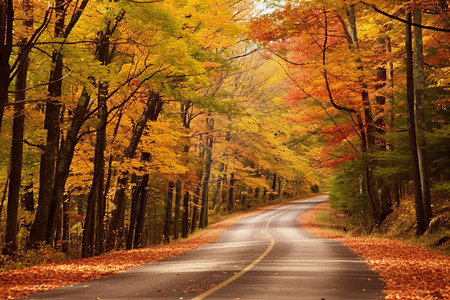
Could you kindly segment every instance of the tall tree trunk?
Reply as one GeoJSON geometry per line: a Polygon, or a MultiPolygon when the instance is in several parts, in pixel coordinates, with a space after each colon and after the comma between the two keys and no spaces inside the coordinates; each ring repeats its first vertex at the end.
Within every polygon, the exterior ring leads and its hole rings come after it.
{"type": "Polygon", "coordinates": [[[175,201],[174,220],[174,240],[178,239],[180,231],[180,215],[181,205],[182,191],[181,182],[178,178],[176,181],[175,188],[176,189],[175,194],[175,201]]]}
{"type": "Polygon", "coordinates": [[[416,217],[417,227],[416,234],[419,235],[423,234],[427,228],[427,223],[425,222],[425,218],[423,206],[420,173],[417,148],[417,141],[415,125],[414,110],[414,87],[413,64],[412,36],[411,21],[411,13],[407,12],[406,19],[409,24],[406,24],[406,54],[407,76],[407,103],[408,121],[409,143],[411,159],[411,164],[413,179],[415,202],[416,217]]]}
{"type": "MultiPolygon", "coordinates": [[[[208,223],[208,206],[209,186],[209,182],[211,170],[212,160],[212,154],[213,138],[211,134],[208,134],[206,140],[205,147],[206,145],[205,154],[206,154],[205,161],[204,175],[203,179],[202,188],[202,198],[199,228],[203,228],[207,227],[208,223]]],[[[214,118],[207,118],[206,122],[207,124],[207,129],[210,133],[214,128],[214,118]]]]}
{"type": "Polygon", "coordinates": [[[269,196],[270,200],[274,200],[275,197],[276,187],[277,174],[275,172],[273,175],[272,187],[271,185],[272,190],[269,196]]]}
{"type": "Polygon", "coordinates": [[[130,251],[133,247],[134,243],[134,237],[136,226],[137,221],[138,213],[140,209],[140,198],[141,194],[146,187],[146,184],[144,180],[142,180],[138,187],[134,192],[131,201],[132,206],[131,211],[129,223],[127,240],[126,245],[126,249],[130,251]]]}
{"type": "Polygon", "coordinates": [[[0,132],[1,130],[4,111],[5,106],[8,101],[8,89],[10,82],[10,76],[11,72],[10,59],[12,53],[13,37],[13,23],[14,15],[13,0],[4,0],[0,2],[0,132]]]}
{"type": "Polygon", "coordinates": [[[212,198],[213,203],[213,207],[216,212],[218,212],[220,208],[222,203],[219,202],[220,195],[221,191],[221,187],[223,179],[223,173],[225,165],[223,162],[220,162],[219,167],[219,174],[214,187],[213,200],[212,198]]]}
{"type": "MultiPolygon", "coordinates": [[[[128,181],[128,172],[120,172],[117,183],[118,188],[117,188],[114,199],[115,208],[112,212],[112,216],[109,225],[108,234],[105,247],[106,252],[115,248],[118,241],[120,245],[123,238],[124,222],[126,203],[126,192],[128,181]]],[[[148,99],[145,108],[133,130],[129,146],[125,149],[124,157],[130,159],[134,157],[139,143],[148,120],[156,120],[162,108],[162,101],[159,94],[149,91],[148,99]]]]}
{"type": "MultiPolygon", "coordinates": [[[[19,67],[16,77],[16,94],[15,101],[17,102],[14,107],[14,113],[12,139],[10,157],[10,165],[8,197],[7,214],[5,238],[5,245],[3,249],[3,254],[12,255],[17,251],[17,239],[18,217],[18,213],[20,194],[22,168],[23,152],[24,123],[25,117],[24,104],[19,102],[25,100],[25,93],[29,60],[27,57],[19,67]]],[[[19,54],[24,51],[24,48],[27,42],[27,38],[23,38],[19,50],[19,54]]]]}
{"type": "MultiPolygon", "coordinates": [[[[149,178],[149,174],[148,173],[143,176],[142,182],[142,186],[139,199],[139,210],[137,215],[137,219],[135,228],[134,239],[134,245],[133,243],[134,248],[140,248],[144,245],[143,238],[144,226],[147,207],[147,190],[149,178]]],[[[146,156],[142,159],[145,161],[146,157],[150,158],[149,152],[144,154],[149,156],[146,156]]]]}
{"type": "MultiPolygon", "coordinates": [[[[426,150],[426,141],[425,136],[426,126],[424,112],[424,70],[423,66],[424,62],[423,53],[423,48],[422,29],[416,25],[414,28],[414,72],[415,104],[415,123],[417,136],[418,156],[418,160],[420,175],[425,224],[429,224],[432,216],[431,207],[430,185],[429,180],[426,150]]],[[[415,24],[422,24],[422,14],[421,9],[415,8],[413,12],[413,20],[415,24]]]]}
{"type": "MultiPolygon", "coordinates": [[[[88,257],[100,254],[104,252],[103,246],[104,234],[104,219],[105,209],[104,188],[105,172],[104,168],[105,160],[104,154],[106,147],[107,108],[108,83],[100,81],[98,89],[98,101],[97,124],[96,141],[94,153],[94,171],[91,188],[88,196],[85,223],[83,231],[82,257],[88,257]]],[[[110,60],[109,37],[111,30],[108,25],[106,32],[100,35],[100,42],[97,48],[97,59],[105,66],[109,64],[110,60]]]]}
{"type": "Polygon", "coordinates": [[[170,241],[171,232],[172,216],[172,208],[173,192],[174,184],[171,180],[171,182],[169,182],[169,187],[167,192],[166,193],[166,207],[165,212],[164,235],[165,241],[168,242],[170,241]]]}
{"type": "Polygon", "coordinates": [[[193,197],[193,204],[191,226],[191,233],[195,232],[195,231],[197,227],[198,212],[199,196],[200,192],[200,188],[199,185],[196,189],[196,190],[193,197]]]}
{"type": "MultiPolygon", "coordinates": [[[[384,220],[392,211],[392,202],[389,189],[382,178],[378,178],[375,182],[377,189],[378,193],[377,194],[379,202],[380,216],[380,222],[384,220]]],[[[376,129],[379,135],[385,135],[386,131],[386,125],[383,117],[385,112],[386,97],[383,95],[377,95],[376,97],[377,109],[376,113],[375,122],[376,129]]],[[[377,70],[377,84],[375,85],[375,89],[378,90],[385,88],[387,78],[386,67],[379,67],[377,70]]],[[[386,151],[387,147],[386,140],[383,138],[379,138],[377,143],[382,151],[386,151]]],[[[376,164],[375,159],[372,164],[376,164]]]]}
{"type": "Polygon", "coordinates": [[[278,177],[278,182],[277,191],[278,197],[279,197],[283,196],[281,195],[282,187],[282,179],[279,175],[278,177]]]}
{"type": "MultiPolygon", "coordinates": [[[[104,226],[104,220],[106,209],[106,195],[104,179],[105,181],[105,167],[104,169],[105,159],[104,155],[106,147],[106,138],[107,116],[106,93],[103,93],[101,97],[101,105],[98,112],[99,129],[97,133],[94,163],[94,167],[97,171],[97,174],[94,174],[93,184],[96,188],[96,197],[97,203],[95,233],[95,255],[98,255],[104,252],[104,239],[105,235],[104,226]]],[[[100,83],[100,89],[104,90],[103,85],[100,83]]]]}
{"type": "MultiPolygon", "coordinates": [[[[185,191],[183,198],[183,208],[181,228],[181,234],[184,239],[188,236],[189,228],[189,204],[190,196],[189,191],[185,191]]],[[[181,100],[180,105],[180,112],[182,120],[183,126],[189,132],[190,127],[190,123],[193,117],[189,114],[189,109],[194,105],[189,101],[186,102],[181,100]]],[[[186,142],[183,153],[186,157],[186,164],[188,161],[188,157],[190,140],[189,135],[187,135],[186,142]]],[[[186,185],[187,180],[188,181],[185,175],[183,175],[183,181],[186,185]]]]}
{"type": "Polygon", "coordinates": [[[183,198],[183,206],[182,225],[182,238],[186,238],[188,236],[189,228],[189,201],[190,195],[188,191],[186,191],[183,198]]]}
{"type": "Polygon", "coordinates": [[[85,120],[85,116],[89,103],[90,96],[84,87],[77,106],[77,107],[73,116],[72,122],[59,152],[58,159],[56,164],[54,180],[51,198],[49,216],[46,237],[46,241],[48,244],[52,244],[56,227],[56,222],[59,209],[60,210],[66,183],[74,153],[76,145],[78,141],[78,135],[81,127],[85,120]]]}
{"type": "MultiPolygon", "coordinates": [[[[393,90],[394,86],[394,68],[393,63],[391,60],[387,65],[386,70],[387,78],[386,85],[389,89],[389,97],[388,97],[391,108],[389,119],[389,126],[391,130],[395,127],[395,99],[393,90]]],[[[395,179],[393,185],[392,184],[393,201],[397,207],[400,203],[399,186],[398,180],[395,179]]],[[[392,53],[391,40],[389,36],[385,38],[386,48],[386,53],[392,53]]],[[[389,148],[393,150],[393,145],[389,145],[389,148]]]]}
{"type": "Polygon", "coordinates": [[[62,227],[62,238],[61,251],[67,255],[69,250],[70,230],[70,222],[68,213],[70,209],[70,204],[68,195],[65,195],[64,198],[63,204],[62,227]]]}
{"type": "Polygon", "coordinates": [[[34,212],[34,198],[33,183],[32,181],[25,185],[24,189],[24,193],[23,197],[22,204],[25,210],[29,212],[34,212]]]}
{"type": "MultiPolygon", "coordinates": [[[[361,97],[364,115],[364,123],[362,118],[358,115],[358,125],[360,132],[360,136],[362,144],[361,148],[363,156],[367,151],[367,150],[375,146],[375,130],[373,122],[372,108],[370,103],[369,94],[367,90],[367,86],[363,78],[360,78],[360,84],[362,88],[361,97]]],[[[380,210],[380,206],[376,199],[377,198],[374,189],[374,184],[372,176],[372,169],[369,162],[364,161],[364,165],[365,183],[366,191],[372,210],[375,221],[378,225],[381,221],[380,210]]],[[[349,25],[349,33],[354,47],[357,51],[359,48],[359,41],[357,31],[356,20],[355,5],[350,5],[347,10],[349,25]]],[[[356,63],[360,64],[359,68],[363,69],[361,59],[358,58],[356,63]]]]}
{"type": "MultiPolygon", "coordinates": [[[[30,231],[29,246],[35,248],[42,242],[47,240],[50,220],[51,202],[56,163],[60,137],[60,110],[61,106],[60,99],[62,92],[63,62],[63,58],[60,49],[53,51],[52,58],[53,66],[50,75],[48,89],[50,99],[46,105],[44,127],[47,131],[46,145],[41,155],[39,193],[38,202],[38,206],[34,222],[30,231]]],[[[63,37],[64,33],[65,12],[63,2],[63,0],[56,0],[55,5],[56,17],[54,34],[56,38],[63,37]]],[[[56,222],[56,210],[52,217],[56,222]]]]}
{"type": "Polygon", "coordinates": [[[230,213],[233,212],[234,208],[234,189],[235,175],[233,171],[230,176],[229,184],[228,199],[228,210],[230,213]]]}

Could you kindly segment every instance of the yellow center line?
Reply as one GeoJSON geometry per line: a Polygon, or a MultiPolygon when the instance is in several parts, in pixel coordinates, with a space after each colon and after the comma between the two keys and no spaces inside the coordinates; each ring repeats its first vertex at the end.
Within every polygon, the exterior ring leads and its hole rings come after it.
{"type": "Polygon", "coordinates": [[[291,209],[296,207],[292,207],[278,213],[270,218],[267,222],[264,228],[264,232],[271,242],[265,251],[260,256],[247,266],[238,273],[235,274],[231,277],[212,288],[201,294],[191,299],[194,300],[201,300],[211,295],[229,284],[242,276],[250,270],[260,262],[263,258],[267,256],[272,249],[275,243],[274,239],[267,231],[271,221],[276,217],[286,212],[291,209]]]}

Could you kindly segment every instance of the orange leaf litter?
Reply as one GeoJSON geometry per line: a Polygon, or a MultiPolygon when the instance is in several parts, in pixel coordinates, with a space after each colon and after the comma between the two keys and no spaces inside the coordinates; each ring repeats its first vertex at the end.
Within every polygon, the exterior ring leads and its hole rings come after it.
{"type": "Polygon", "coordinates": [[[448,256],[442,255],[430,250],[422,248],[398,241],[381,238],[359,237],[352,237],[334,233],[320,227],[316,224],[315,217],[316,213],[322,209],[329,207],[329,202],[325,202],[317,206],[313,209],[301,215],[299,221],[302,227],[318,237],[325,238],[338,239],[349,248],[360,256],[365,259],[375,272],[379,274],[381,280],[385,282],[385,287],[383,291],[386,295],[386,299],[450,299],[450,260],[448,256]]]}
{"type": "Polygon", "coordinates": [[[124,251],[114,251],[103,255],[90,258],[79,259],[31,267],[0,273],[0,299],[10,299],[24,296],[42,291],[50,290],[69,285],[98,278],[107,275],[113,274],[151,262],[153,262],[188,252],[205,244],[215,242],[221,235],[226,230],[238,221],[266,210],[282,204],[276,204],[248,213],[243,213],[210,226],[206,230],[187,238],[168,245],[164,245],[147,248],[124,251]]]}

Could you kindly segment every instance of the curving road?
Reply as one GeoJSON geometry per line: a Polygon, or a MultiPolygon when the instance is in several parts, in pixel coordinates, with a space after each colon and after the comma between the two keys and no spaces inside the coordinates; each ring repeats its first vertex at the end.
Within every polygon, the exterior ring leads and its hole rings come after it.
{"type": "Polygon", "coordinates": [[[365,263],[338,241],[316,238],[300,228],[297,221],[299,215],[326,200],[328,196],[319,196],[305,200],[293,202],[264,212],[236,223],[216,242],[199,248],[186,254],[154,263],[147,264],[118,274],[52,291],[31,295],[29,299],[130,299],[134,298],[149,299],[252,299],[258,300],[299,299],[346,299],[385,299],[381,291],[383,284],[365,263]]]}

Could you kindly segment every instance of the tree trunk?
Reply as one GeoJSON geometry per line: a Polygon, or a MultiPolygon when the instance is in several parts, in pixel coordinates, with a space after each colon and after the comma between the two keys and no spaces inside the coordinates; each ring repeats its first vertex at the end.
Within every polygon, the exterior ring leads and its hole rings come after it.
{"type": "MultiPolygon", "coordinates": [[[[390,192],[387,186],[382,178],[378,178],[375,183],[377,188],[378,193],[377,194],[379,202],[380,216],[380,222],[384,220],[392,211],[392,201],[390,196],[390,192]]],[[[381,135],[385,135],[386,131],[386,125],[383,118],[385,110],[386,97],[382,95],[377,95],[376,97],[377,109],[376,113],[375,124],[377,132],[381,135]]],[[[375,90],[380,90],[386,86],[387,75],[385,67],[381,67],[377,69],[377,83],[375,86],[375,90]]],[[[383,151],[387,150],[386,140],[383,138],[379,138],[377,142],[378,142],[379,148],[383,151]]],[[[375,160],[373,160],[373,164],[377,164],[375,160]]]]}
{"type": "Polygon", "coordinates": [[[166,193],[166,207],[165,212],[166,212],[165,216],[164,231],[164,237],[166,242],[170,241],[171,232],[172,214],[172,204],[174,183],[169,181],[169,187],[167,192],[166,193]]]}
{"type": "MultiPolygon", "coordinates": [[[[425,224],[429,224],[432,216],[429,176],[426,151],[426,141],[425,137],[426,127],[424,112],[424,87],[425,83],[424,74],[424,68],[422,29],[416,25],[414,28],[414,77],[415,99],[415,124],[417,136],[417,144],[418,160],[420,175],[425,224]]],[[[421,9],[415,8],[413,12],[413,19],[415,24],[422,24],[422,14],[421,9]]]]}
{"type": "Polygon", "coordinates": [[[271,186],[272,190],[269,196],[270,201],[271,200],[274,200],[275,197],[276,187],[277,174],[275,172],[273,175],[272,188],[271,186]]]}
{"type": "Polygon", "coordinates": [[[186,191],[183,198],[183,207],[182,226],[182,238],[187,238],[189,230],[189,200],[190,196],[189,192],[186,191]]]}
{"type": "MultiPolygon", "coordinates": [[[[212,155],[213,137],[209,133],[206,139],[205,160],[205,164],[203,181],[202,186],[202,203],[201,208],[199,228],[203,228],[207,227],[208,223],[208,206],[209,186],[209,182],[211,170],[212,160],[212,155]]],[[[207,125],[207,129],[210,133],[214,128],[214,119],[208,119],[208,117],[206,121],[207,125]]]]}
{"type": "Polygon", "coordinates": [[[63,202],[62,229],[62,238],[61,251],[67,255],[68,253],[69,248],[70,232],[70,222],[68,213],[70,209],[69,197],[66,194],[63,202]]]}
{"type": "MultiPolygon", "coordinates": [[[[29,246],[34,248],[47,239],[50,220],[50,216],[52,192],[60,135],[60,110],[61,106],[60,99],[62,92],[63,62],[61,51],[53,50],[52,59],[53,66],[50,75],[48,89],[50,99],[46,105],[44,129],[47,129],[47,136],[46,145],[41,156],[38,206],[34,222],[30,233],[29,246]]],[[[65,10],[64,9],[63,0],[56,0],[55,5],[56,17],[54,34],[56,38],[64,35],[65,10]]],[[[56,223],[56,210],[53,218],[56,223]]]]}
{"type": "Polygon", "coordinates": [[[33,182],[31,181],[30,183],[25,185],[23,198],[22,203],[22,205],[26,211],[30,212],[34,212],[34,197],[33,186],[33,182]]]}
{"type": "Polygon", "coordinates": [[[65,139],[61,146],[56,166],[50,205],[49,218],[46,236],[46,241],[48,244],[52,244],[56,227],[56,221],[58,210],[60,210],[66,182],[68,176],[76,145],[78,141],[78,135],[81,127],[85,120],[85,116],[89,103],[90,96],[84,87],[77,106],[77,107],[73,116],[72,122],[69,128],[65,139]]]}
{"type": "MultiPolygon", "coordinates": [[[[360,80],[360,84],[362,88],[361,97],[364,115],[364,122],[360,115],[357,116],[358,122],[358,128],[360,132],[362,154],[364,155],[369,148],[373,148],[375,145],[375,130],[373,120],[372,110],[366,84],[361,77],[360,80]]],[[[375,201],[376,197],[376,194],[373,186],[377,184],[373,182],[372,173],[372,169],[369,162],[365,160],[363,170],[365,177],[365,183],[366,191],[375,221],[378,225],[381,221],[380,210],[380,205],[375,201]]],[[[359,48],[359,42],[356,23],[355,5],[350,5],[347,11],[349,24],[349,33],[354,47],[357,51],[359,48]]],[[[358,58],[356,63],[360,64],[359,68],[363,69],[360,58],[358,58]]]]}
{"type": "MultiPolygon", "coordinates": [[[[415,200],[415,204],[417,228],[416,233],[417,235],[421,235],[427,230],[427,223],[425,222],[425,218],[423,206],[420,173],[417,149],[417,143],[414,113],[414,88],[413,65],[412,36],[411,24],[406,24],[406,53],[407,75],[407,101],[408,123],[409,143],[411,159],[411,166],[412,170],[415,200]]],[[[407,18],[407,22],[411,23],[411,14],[409,11],[406,16],[407,18]]]]}
{"type": "MultiPolygon", "coordinates": [[[[105,159],[104,155],[106,147],[107,108],[108,83],[100,81],[98,89],[98,104],[96,141],[94,153],[94,171],[91,188],[88,196],[85,223],[83,233],[82,257],[88,257],[100,254],[104,252],[103,242],[104,238],[104,220],[105,208],[104,189],[105,171],[104,169],[105,159]]],[[[97,58],[102,65],[106,65],[110,62],[109,39],[110,28],[108,28],[105,34],[101,36],[99,44],[97,48],[97,58]]]]}
{"type": "Polygon", "coordinates": [[[178,239],[180,230],[180,217],[181,203],[182,193],[181,186],[181,182],[178,178],[176,181],[175,189],[176,187],[175,196],[175,202],[174,221],[174,240],[178,239]]]}
{"type": "MultiPolygon", "coordinates": [[[[183,197],[183,211],[182,215],[181,234],[184,239],[188,236],[189,228],[189,202],[190,196],[188,191],[186,191],[183,197]]],[[[181,100],[180,105],[180,112],[183,126],[188,132],[190,127],[191,116],[189,113],[189,109],[193,105],[188,101],[186,102],[181,100]]],[[[184,147],[184,154],[186,157],[186,163],[189,161],[188,157],[190,140],[189,135],[186,138],[186,143],[184,147]]],[[[185,174],[183,176],[183,180],[185,183],[187,182],[185,174]]]]}
{"type": "Polygon", "coordinates": [[[222,203],[219,202],[220,195],[221,191],[221,185],[223,180],[223,176],[222,174],[224,170],[225,164],[222,162],[220,162],[219,169],[219,174],[214,188],[213,201],[213,207],[216,212],[218,212],[220,208],[222,203]]]}
{"type": "Polygon", "coordinates": [[[4,111],[5,106],[8,101],[8,89],[10,82],[10,76],[11,72],[10,59],[12,53],[13,37],[13,23],[14,15],[13,0],[4,0],[0,2],[0,133],[1,129],[4,111]]]}
{"type": "MultiPolygon", "coordinates": [[[[128,172],[121,172],[118,179],[117,184],[118,187],[115,194],[114,200],[115,208],[112,212],[112,216],[109,225],[109,232],[106,243],[106,251],[111,251],[116,245],[118,241],[120,245],[123,236],[124,222],[126,203],[126,190],[128,182],[128,172]]],[[[157,119],[158,115],[162,108],[162,101],[160,95],[150,91],[149,94],[145,109],[134,128],[133,131],[129,146],[127,148],[124,153],[124,157],[130,159],[134,157],[139,143],[147,123],[148,119],[155,120],[157,119]]]]}
{"type": "Polygon", "coordinates": [[[200,191],[200,187],[198,186],[194,194],[193,199],[193,207],[192,211],[193,211],[192,215],[191,226],[191,233],[195,232],[195,231],[197,227],[198,211],[199,197],[200,191]]]}
{"type": "MultiPolygon", "coordinates": [[[[101,105],[98,112],[98,116],[99,126],[96,138],[96,143],[94,163],[94,167],[97,171],[97,174],[94,173],[93,184],[96,188],[96,197],[97,203],[95,233],[95,255],[98,255],[104,252],[104,239],[105,235],[104,224],[104,220],[106,209],[105,173],[105,157],[104,155],[106,147],[106,136],[107,116],[106,93],[103,93],[100,97],[101,99],[101,105]]],[[[99,89],[104,90],[101,83],[99,89]]]]}
{"type": "Polygon", "coordinates": [[[279,175],[278,177],[278,184],[277,191],[278,197],[281,197],[282,185],[282,179],[279,175]]]}
{"type": "Polygon", "coordinates": [[[134,239],[134,245],[133,243],[134,248],[141,248],[143,245],[143,236],[145,219],[147,207],[147,190],[149,178],[149,174],[145,174],[142,180],[142,187],[140,192],[139,203],[139,209],[135,228],[134,239]]]}
{"type": "Polygon", "coordinates": [[[230,213],[233,212],[234,208],[234,180],[235,182],[234,176],[234,172],[232,172],[230,176],[229,186],[228,197],[228,210],[230,213]]]}
{"type": "MultiPolygon", "coordinates": [[[[18,213],[20,194],[23,153],[23,147],[24,125],[25,116],[24,105],[23,103],[16,103],[14,107],[14,115],[12,133],[12,139],[10,157],[10,165],[7,213],[5,240],[5,245],[3,251],[4,254],[11,255],[17,251],[17,239],[18,217],[18,213]]],[[[15,100],[18,102],[25,100],[25,92],[27,77],[29,59],[27,57],[18,69],[16,80],[16,95],[15,100]]],[[[23,38],[19,51],[19,56],[23,51],[27,40],[23,38]]]]}
{"type": "MultiPolygon", "coordinates": [[[[389,97],[388,97],[391,108],[389,119],[389,127],[392,131],[395,126],[395,99],[393,90],[394,86],[394,69],[393,62],[391,61],[387,64],[386,71],[387,76],[386,85],[389,89],[389,97]]],[[[391,189],[393,193],[393,201],[398,207],[400,203],[399,184],[397,180],[395,180],[391,189]]],[[[389,37],[386,37],[385,41],[386,45],[386,53],[392,53],[391,41],[389,37]]],[[[389,145],[390,150],[393,150],[393,145],[389,145]]]]}
{"type": "Polygon", "coordinates": [[[126,245],[126,249],[130,251],[133,247],[134,237],[137,220],[139,209],[140,211],[140,198],[142,191],[146,188],[144,179],[138,186],[138,187],[134,192],[131,201],[132,206],[131,211],[129,223],[127,240],[126,245]]]}

